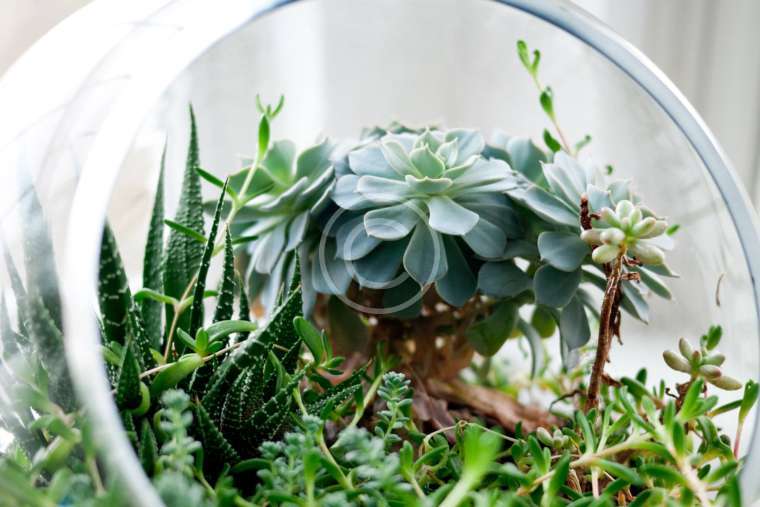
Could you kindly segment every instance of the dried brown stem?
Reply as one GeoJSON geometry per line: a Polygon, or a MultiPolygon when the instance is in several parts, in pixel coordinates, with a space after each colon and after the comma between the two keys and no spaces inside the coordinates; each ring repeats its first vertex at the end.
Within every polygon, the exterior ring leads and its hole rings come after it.
{"type": "Polygon", "coordinates": [[[589,208],[588,196],[584,193],[581,197],[580,206],[580,223],[583,230],[588,230],[592,228],[592,224],[591,221],[592,217],[589,208]]]}
{"type": "Polygon", "coordinates": [[[587,394],[586,409],[590,409],[598,406],[599,391],[603,380],[604,370],[610,352],[613,333],[618,329],[619,325],[618,313],[620,285],[622,274],[622,254],[613,261],[608,278],[601,309],[598,340],[595,360],[593,366],[587,394]]]}
{"type": "Polygon", "coordinates": [[[510,431],[515,431],[518,423],[522,423],[523,430],[527,432],[535,431],[539,426],[548,428],[559,425],[561,421],[555,416],[541,408],[524,405],[500,391],[482,386],[468,384],[459,379],[443,380],[432,378],[426,381],[426,386],[429,394],[455,403],[471,407],[478,413],[496,420],[501,426],[510,431]]]}

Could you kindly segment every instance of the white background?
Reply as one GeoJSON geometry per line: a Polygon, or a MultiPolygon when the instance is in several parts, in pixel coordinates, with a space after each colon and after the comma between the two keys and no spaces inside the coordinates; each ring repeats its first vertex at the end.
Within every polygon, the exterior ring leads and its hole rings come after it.
{"type": "MultiPolygon", "coordinates": [[[[757,21],[760,17],[760,0],[576,0],[577,3],[607,23],[651,58],[678,86],[701,114],[728,153],[755,203],[760,201],[760,84],[760,32],[757,28],[757,21]]],[[[87,2],[87,0],[0,0],[0,75],[31,44],[59,21],[87,2]]]]}

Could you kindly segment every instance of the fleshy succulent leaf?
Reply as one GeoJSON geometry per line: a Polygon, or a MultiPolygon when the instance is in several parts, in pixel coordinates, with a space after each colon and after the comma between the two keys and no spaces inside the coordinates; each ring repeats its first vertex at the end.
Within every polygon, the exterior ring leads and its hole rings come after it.
{"type": "Polygon", "coordinates": [[[554,308],[562,308],[570,302],[580,283],[581,279],[581,270],[570,272],[561,271],[549,265],[544,265],[536,271],[533,289],[536,296],[536,302],[554,308]]]}
{"type": "MultiPolygon", "coordinates": [[[[164,148],[154,202],[151,213],[143,260],[143,276],[142,283],[143,287],[158,292],[163,292],[163,246],[164,237],[163,232],[164,222],[164,181],[166,148],[164,148]]],[[[162,304],[154,300],[146,299],[140,302],[140,308],[146,333],[152,346],[157,349],[161,342],[161,328],[162,304]]]]}
{"type": "MultiPolygon", "coordinates": [[[[186,289],[191,283],[199,268],[204,248],[203,244],[190,238],[174,229],[170,229],[166,252],[164,274],[164,293],[178,300],[182,299],[186,289]]],[[[191,108],[190,113],[191,122],[190,137],[179,203],[176,213],[174,222],[202,234],[204,226],[200,179],[196,169],[200,164],[199,160],[198,137],[194,113],[191,108]]],[[[177,318],[177,327],[187,330],[190,326],[190,315],[187,311],[177,318]]],[[[166,320],[170,322],[174,319],[174,307],[166,305],[166,320]]]]}
{"type": "Polygon", "coordinates": [[[217,322],[231,319],[233,315],[233,310],[235,294],[235,276],[234,255],[229,228],[225,232],[224,255],[224,263],[222,277],[215,311],[213,321],[217,322]]]}
{"type": "Polygon", "coordinates": [[[211,259],[215,249],[215,243],[220,220],[222,207],[224,202],[226,187],[226,183],[221,192],[213,219],[207,242],[204,249],[195,282],[193,301],[190,317],[190,322],[188,330],[188,334],[194,336],[197,330],[202,326],[204,309],[203,300],[206,287],[206,280],[210,266],[211,259]]]}

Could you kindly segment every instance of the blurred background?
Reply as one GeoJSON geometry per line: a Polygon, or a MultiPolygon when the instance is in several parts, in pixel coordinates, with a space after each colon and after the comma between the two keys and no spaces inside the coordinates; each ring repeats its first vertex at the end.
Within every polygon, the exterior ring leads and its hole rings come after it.
{"type": "MultiPolygon", "coordinates": [[[[612,0],[575,0],[578,4],[605,22],[650,57],[680,89],[697,109],[727,152],[756,206],[760,200],[760,77],[760,33],[756,23],[760,16],[760,2],[755,0],[630,0],[623,2],[612,0]]],[[[58,22],[88,2],[84,0],[0,0],[0,76],[31,45],[58,22]]]]}

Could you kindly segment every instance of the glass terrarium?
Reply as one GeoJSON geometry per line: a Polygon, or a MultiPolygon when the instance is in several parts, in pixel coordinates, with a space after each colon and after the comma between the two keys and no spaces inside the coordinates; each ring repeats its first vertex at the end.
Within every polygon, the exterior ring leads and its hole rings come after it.
{"type": "MultiPolygon", "coordinates": [[[[42,306],[61,308],[47,316],[63,332],[60,346],[51,343],[42,362],[53,372],[68,367],[71,382],[98,444],[97,460],[128,490],[135,505],[161,505],[124,428],[112,393],[111,370],[103,366],[97,296],[103,225],[107,219],[119,247],[127,282],[135,294],[143,285],[144,240],[152,220],[157,183],[161,171],[166,218],[174,217],[182,190],[190,131],[188,104],[193,104],[201,169],[222,179],[250,165],[259,148],[259,105],[285,97],[285,105],[270,125],[272,139],[290,139],[300,151],[320,139],[358,140],[363,129],[391,123],[472,128],[498,143],[504,134],[529,137],[541,145],[544,129],[554,132],[539,104],[537,87],[514,52],[517,39],[542,52],[540,81],[550,84],[557,119],[571,143],[591,135],[582,157],[600,168],[614,167],[614,179],[632,179],[636,192],[678,228],[667,264],[681,277],[668,279],[669,299],[650,298],[648,316],[622,319],[623,346],[614,343],[608,374],[629,377],[645,366],[652,378],[679,379],[659,355],[680,337],[698,338],[714,323],[723,327],[722,351],[736,378],[757,380],[760,342],[759,239],[754,211],[722,151],[700,118],[675,88],[644,56],[592,17],[565,1],[399,0],[229,1],[222,3],[176,0],[159,2],[92,3],[48,34],[5,75],[0,90],[0,147],[6,184],[0,191],[5,268],[3,275],[5,362],[12,364],[13,340],[25,340],[15,323],[23,308],[15,303],[20,280],[36,284],[42,306]],[[28,234],[40,231],[46,223],[48,241],[28,234]]],[[[747,457],[742,474],[745,499],[756,499],[760,493],[752,479],[760,472],[755,421],[751,415],[742,448],[747,457]]],[[[511,340],[499,354],[529,372],[530,361],[511,340]]],[[[4,428],[11,431],[17,422],[10,389],[2,391],[4,428]]],[[[208,227],[220,189],[204,182],[203,199],[211,206],[205,219],[208,227]]],[[[542,346],[559,358],[560,342],[555,335],[542,346]]],[[[0,449],[9,449],[14,437],[2,430],[0,449]]],[[[263,322],[270,306],[253,304],[263,322]]],[[[737,426],[733,416],[718,421],[727,429],[737,426]]],[[[211,277],[220,277],[222,268],[213,263],[211,277]]],[[[23,417],[38,417],[36,407],[23,417]]]]}

